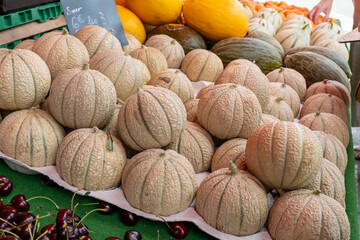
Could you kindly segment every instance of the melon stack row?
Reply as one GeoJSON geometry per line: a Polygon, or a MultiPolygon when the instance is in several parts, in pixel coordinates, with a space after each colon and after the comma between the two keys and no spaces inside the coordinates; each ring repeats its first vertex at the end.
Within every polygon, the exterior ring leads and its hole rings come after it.
{"type": "MultiPolygon", "coordinates": [[[[296,70],[279,65],[275,70],[265,61],[260,65],[243,57],[233,60],[218,54],[204,49],[192,49],[185,54],[184,48],[176,39],[162,34],[151,36],[144,45],[128,35],[129,45],[124,48],[110,32],[96,26],[86,26],[72,36],[65,30],[48,33],[37,40],[31,50],[0,50],[0,108],[12,112],[4,118],[0,125],[0,151],[33,167],[54,165],[62,179],[73,186],[90,191],[121,186],[126,199],[133,207],[150,214],[166,216],[185,211],[195,199],[195,210],[209,225],[220,231],[238,236],[252,235],[262,229],[266,223],[271,237],[275,239],[317,238],[334,239],[350,239],[350,226],[344,209],[345,191],[343,174],[347,164],[346,146],[349,142],[348,123],[349,89],[336,78],[312,83],[296,70]],[[196,97],[191,82],[206,81],[214,83],[199,92],[196,97]],[[280,196],[270,208],[267,195],[268,191],[280,196]],[[197,179],[196,173],[211,172],[200,184],[197,179]]],[[[244,37],[237,42],[246,53],[253,42],[244,42],[244,37]]],[[[280,52],[268,43],[259,40],[259,50],[271,46],[281,58],[280,52]]],[[[214,48],[221,54],[226,44],[220,41],[214,48]]],[[[232,38],[227,46],[233,46],[232,38]]]]}

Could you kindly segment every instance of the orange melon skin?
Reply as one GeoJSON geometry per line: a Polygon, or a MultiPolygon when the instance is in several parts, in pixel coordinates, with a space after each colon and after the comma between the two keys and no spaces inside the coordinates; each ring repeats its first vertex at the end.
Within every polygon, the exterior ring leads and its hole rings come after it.
{"type": "Polygon", "coordinates": [[[246,11],[242,5],[237,0],[184,0],[183,11],[186,24],[197,31],[206,38],[212,41],[219,41],[226,38],[233,37],[243,37],[246,33],[248,29],[248,23],[249,23],[246,11]]]}
{"type": "Polygon", "coordinates": [[[145,29],[142,23],[138,17],[132,12],[128,9],[124,7],[117,5],[116,7],[124,28],[125,33],[128,34],[132,35],[142,43],[144,43],[146,39],[146,36],[145,29]]]}

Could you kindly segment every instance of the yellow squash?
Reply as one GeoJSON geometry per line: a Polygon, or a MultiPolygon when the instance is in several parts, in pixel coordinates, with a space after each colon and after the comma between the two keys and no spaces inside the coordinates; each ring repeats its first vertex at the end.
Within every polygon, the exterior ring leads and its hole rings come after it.
{"type": "Polygon", "coordinates": [[[137,15],[144,23],[152,25],[159,25],[167,23],[176,22],[180,15],[182,7],[182,0],[151,0],[153,1],[145,0],[131,0],[127,2],[127,7],[137,15]]]}
{"type": "Polygon", "coordinates": [[[139,18],[132,12],[128,9],[124,7],[117,5],[116,7],[124,28],[126,34],[128,34],[132,35],[142,43],[144,43],[146,38],[145,28],[139,18]]]}
{"type": "Polygon", "coordinates": [[[243,37],[248,29],[248,18],[245,8],[236,0],[184,0],[183,12],[186,24],[201,34],[206,38],[212,41],[217,41],[231,37],[243,37]]]}

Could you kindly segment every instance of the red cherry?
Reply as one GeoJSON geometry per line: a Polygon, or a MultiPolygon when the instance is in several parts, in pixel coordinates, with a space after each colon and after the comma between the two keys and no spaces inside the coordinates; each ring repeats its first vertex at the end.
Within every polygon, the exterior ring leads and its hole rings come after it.
{"type": "Polygon", "coordinates": [[[81,225],[77,227],[78,231],[79,231],[79,235],[80,237],[83,236],[88,236],[89,234],[89,233],[86,226],[82,224],[79,224],[81,225]]]}
{"type": "Polygon", "coordinates": [[[30,222],[34,223],[33,220],[35,220],[35,216],[33,214],[29,213],[25,213],[21,212],[23,213],[19,213],[16,221],[17,225],[22,225],[26,223],[30,223],[30,222]]]}
{"type": "Polygon", "coordinates": [[[28,225],[22,226],[20,230],[15,231],[16,235],[18,235],[23,240],[31,240],[31,237],[30,230],[32,234],[34,230],[34,226],[31,224],[26,224],[28,225]]]}
{"type": "Polygon", "coordinates": [[[174,222],[169,224],[171,229],[170,231],[171,235],[175,237],[177,239],[181,239],[185,238],[188,234],[188,229],[185,224],[184,224],[180,222],[174,222]]]}
{"type": "Polygon", "coordinates": [[[116,208],[115,210],[115,206],[109,203],[102,201],[100,203],[99,201],[98,208],[101,209],[108,209],[108,211],[104,212],[105,211],[100,211],[101,214],[105,215],[109,215],[115,212],[116,208]]]}
{"type": "Polygon", "coordinates": [[[104,240],[122,240],[120,238],[114,237],[109,237],[104,240]]]}
{"type": "Polygon", "coordinates": [[[65,223],[68,224],[72,224],[72,219],[73,211],[69,209],[61,209],[58,213],[56,219],[56,225],[58,228],[63,226],[65,223]]]}
{"type": "Polygon", "coordinates": [[[5,210],[5,209],[9,210],[13,212],[17,215],[19,211],[17,211],[19,210],[14,207],[10,205],[4,205],[1,210],[5,210]]]}
{"type": "Polygon", "coordinates": [[[10,236],[7,236],[0,239],[1,240],[20,240],[18,238],[10,236]]]}
{"type": "Polygon", "coordinates": [[[46,234],[41,237],[40,238],[41,234],[42,233],[37,233],[36,232],[35,237],[34,239],[39,240],[51,240],[51,238],[46,234]]]}
{"type": "Polygon", "coordinates": [[[79,233],[78,229],[71,225],[64,224],[62,227],[58,228],[57,233],[57,238],[58,240],[62,240],[77,239],[79,237],[79,233]]]}
{"type": "Polygon", "coordinates": [[[50,239],[51,240],[56,240],[56,236],[57,236],[56,232],[56,228],[55,225],[50,224],[45,226],[41,229],[41,233],[45,233],[43,232],[48,231],[46,235],[48,235],[50,239]]]}
{"type": "Polygon", "coordinates": [[[129,226],[133,226],[137,224],[138,220],[138,219],[137,215],[134,214],[124,210],[121,210],[120,217],[121,221],[126,225],[129,226]]]}
{"type": "Polygon", "coordinates": [[[0,209],[0,218],[4,219],[5,221],[0,220],[0,229],[3,229],[7,227],[8,226],[8,222],[12,223],[15,222],[17,215],[18,214],[16,214],[10,210],[6,209],[2,209],[1,211],[0,209]]]}
{"type": "Polygon", "coordinates": [[[3,205],[3,199],[0,199],[0,211],[2,209],[3,205]]]}
{"type": "Polygon", "coordinates": [[[11,205],[17,209],[18,209],[19,212],[27,212],[29,210],[30,206],[28,202],[27,203],[26,198],[25,196],[21,194],[16,194],[11,200],[11,205]]]}
{"type": "Polygon", "coordinates": [[[126,232],[124,236],[124,240],[141,240],[142,238],[141,233],[135,230],[130,230],[126,232]]]}
{"type": "Polygon", "coordinates": [[[8,195],[12,192],[13,188],[13,184],[10,179],[9,179],[6,177],[2,175],[0,177],[0,196],[6,196],[8,195]]]}

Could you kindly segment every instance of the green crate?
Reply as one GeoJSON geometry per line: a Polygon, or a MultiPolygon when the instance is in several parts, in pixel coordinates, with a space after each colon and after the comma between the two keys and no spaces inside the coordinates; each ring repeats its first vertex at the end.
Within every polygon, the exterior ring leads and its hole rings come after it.
{"type": "Polygon", "coordinates": [[[24,39],[19,40],[9,43],[5,44],[0,46],[0,48],[4,48],[13,49],[13,48],[24,40],[29,39],[35,39],[39,38],[46,33],[56,30],[62,30],[63,28],[67,28],[68,30],[67,26],[64,26],[45,32],[31,36],[24,39]]]}
{"type": "Polygon", "coordinates": [[[36,21],[44,22],[50,19],[54,19],[60,16],[63,11],[62,7],[60,2],[51,3],[34,7],[0,16],[0,30],[8,29],[9,28],[24,24],[29,22],[36,21]]]}

